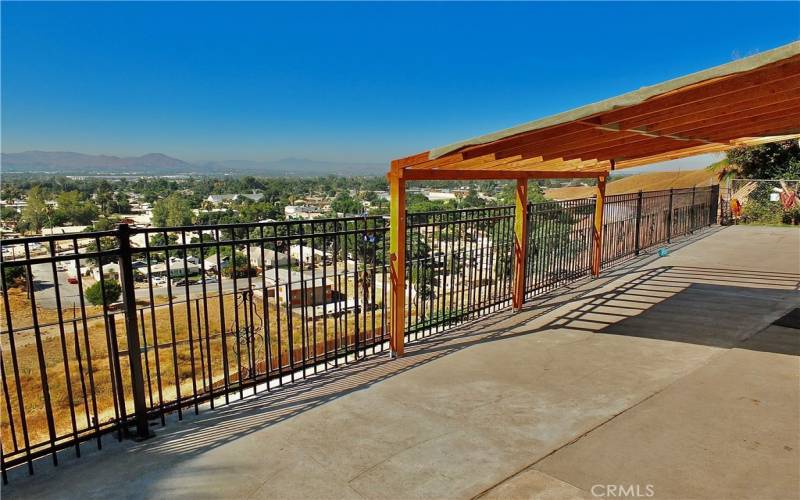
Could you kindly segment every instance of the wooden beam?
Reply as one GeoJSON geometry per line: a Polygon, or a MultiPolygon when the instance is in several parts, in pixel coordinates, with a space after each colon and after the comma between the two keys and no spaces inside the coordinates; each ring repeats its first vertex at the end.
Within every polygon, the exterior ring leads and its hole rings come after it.
{"type": "Polygon", "coordinates": [[[390,247],[391,313],[390,347],[391,355],[399,357],[404,354],[405,294],[405,270],[406,266],[405,237],[406,231],[405,180],[396,175],[389,175],[390,191],[390,247]]]}
{"type": "Polygon", "coordinates": [[[606,160],[624,158],[631,158],[641,156],[647,156],[689,147],[702,145],[705,143],[698,141],[685,141],[659,137],[657,138],[643,138],[644,140],[629,144],[590,151],[582,151],[568,154],[565,158],[579,157],[585,160],[592,158],[600,160],[606,160]]]}
{"type": "MultiPolygon", "coordinates": [[[[454,153],[436,159],[428,160],[412,165],[408,165],[398,168],[401,176],[406,169],[411,168],[419,169],[428,168],[441,168],[463,161],[463,156],[459,153],[454,153]]],[[[481,161],[493,161],[495,157],[486,157],[481,161]]],[[[400,164],[398,160],[394,160],[393,164],[396,162],[400,164]]]]}
{"type": "Polygon", "coordinates": [[[751,137],[777,136],[794,134],[800,132],[800,116],[788,116],[779,120],[774,119],[741,125],[738,128],[725,130],[709,136],[717,141],[735,141],[740,138],[751,137]]]}
{"type": "MultiPolygon", "coordinates": [[[[438,170],[442,169],[449,170],[455,169],[462,170],[486,170],[490,169],[501,170],[505,170],[505,166],[516,162],[523,159],[519,156],[497,160],[484,157],[467,160],[441,167],[431,168],[426,170],[438,170]]],[[[415,166],[410,169],[417,170],[424,170],[426,169],[415,166]]],[[[531,160],[531,163],[543,161],[539,158],[531,160]]]]}
{"type": "Polygon", "coordinates": [[[592,123],[603,124],[609,124],[657,113],[667,109],[703,101],[746,89],[755,89],[761,86],[800,74],[800,56],[795,56],[766,66],[760,67],[750,71],[727,76],[723,78],[698,83],[689,88],[676,89],[668,94],[653,97],[642,103],[616,110],[600,113],[591,118],[592,123]]]}
{"type": "Polygon", "coordinates": [[[420,180],[497,180],[526,178],[531,179],[560,179],[583,178],[595,178],[599,176],[606,175],[609,168],[607,162],[601,166],[593,170],[578,171],[568,170],[560,171],[556,170],[550,171],[513,171],[491,170],[406,170],[403,179],[407,181],[420,180]]]}
{"type": "Polygon", "coordinates": [[[527,132],[525,132],[489,143],[467,147],[461,150],[465,158],[471,158],[506,150],[532,143],[557,138],[566,138],[573,134],[585,132],[592,130],[592,128],[580,123],[574,122],[569,122],[527,132]]]}
{"type": "Polygon", "coordinates": [[[405,167],[421,163],[429,160],[429,150],[424,152],[420,153],[399,159],[392,162],[394,167],[395,163],[398,168],[405,168],[405,167]]]}
{"type": "Polygon", "coordinates": [[[664,130],[679,130],[683,127],[701,127],[709,123],[721,123],[747,117],[764,115],[779,110],[784,110],[799,107],[800,99],[796,93],[784,93],[785,100],[773,101],[759,100],[752,105],[743,107],[733,106],[722,108],[716,108],[707,111],[684,115],[678,118],[664,119],[647,125],[645,130],[658,132],[664,130]]]}
{"type": "Polygon", "coordinates": [[[760,105],[765,102],[779,102],[795,96],[800,85],[800,75],[794,75],[787,78],[755,87],[745,88],[698,102],[689,102],[669,108],[657,111],[638,117],[622,120],[617,123],[621,129],[625,129],[646,126],[665,120],[676,119],[690,115],[695,115],[701,113],[716,113],[722,110],[737,109],[741,110],[760,105]]]}
{"type": "Polygon", "coordinates": [[[512,149],[500,151],[495,155],[498,157],[504,157],[514,155],[520,155],[524,157],[539,156],[560,156],[566,151],[570,151],[579,148],[586,148],[590,146],[596,146],[634,137],[638,137],[639,133],[624,131],[615,131],[599,129],[591,129],[579,134],[575,134],[568,137],[559,138],[549,141],[545,141],[528,144],[512,149]]]}
{"type": "Polygon", "coordinates": [[[675,151],[625,160],[615,160],[615,169],[622,169],[645,165],[653,163],[673,160],[701,154],[725,151],[734,147],[733,145],[712,144],[706,145],[691,147],[675,151]]]}
{"type": "Polygon", "coordinates": [[[591,268],[593,276],[599,277],[602,260],[602,239],[606,181],[606,177],[599,177],[597,182],[596,193],[596,199],[594,217],[592,255],[591,268]]]}
{"type": "Polygon", "coordinates": [[[514,237],[514,268],[512,298],[512,304],[514,309],[518,311],[521,309],[524,302],[525,290],[525,270],[527,243],[527,207],[528,179],[518,179],[516,185],[515,208],[514,237]]]}
{"type": "Polygon", "coordinates": [[[750,127],[760,127],[765,126],[768,128],[774,124],[800,124],[800,108],[796,108],[774,111],[764,115],[750,116],[729,121],[723,118],[717,124],[712,120],[706,120],[703,124],[698,123],[690,130],[683,132],[688,136],[694,137],[711,138],[720,136],[726,136],[730,138],[741,136],[737,131],[742,130],[746,130],[750,127]]]}
{"type": "Polygon", "coordinates": [[[673,106],[661,109],[656,108],[641,116],[636,116],[636,110],[648,106],[652,109],[651,101],[619,110],[610,111],[596,117],[525,133],[483,145],[470,147],[463,150],[464,158],[470,158],[494,152],[498,158],[520,154],[545,155],[555,143],[571,147],[575,144],[586,145],[601,143],[595,139],[602,136],[603,130],[615,137],[611,129],[596,129],[597,126],[617,125],[620,134],[664,120],[690,116],[704,111],[707,118],[732,110],[739,111],[782,102],[796,97],[797,88],[800,87],[800,74],[794,74],[776,81],[754,87],[747,87],[699,101],[680,102],[673,106]],[[618,114],[624,111],[632,112],[635,117],[617,122],[606,122],[605,117],[618,114]]]}

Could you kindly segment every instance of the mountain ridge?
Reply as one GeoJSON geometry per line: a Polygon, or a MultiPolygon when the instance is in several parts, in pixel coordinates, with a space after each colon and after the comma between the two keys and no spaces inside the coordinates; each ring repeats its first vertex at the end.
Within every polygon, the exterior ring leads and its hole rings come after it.
{"type": "Polygon", "coordinates": [[[160,153],[150,153],[139,156],[126,157],[109,155],[92,155],[68,151],[45,151],[34,150],[15,153],[0,153],[0,164],[5,171],[21,173],[102,174],[127,174],[160,175],[195,173],[214,175],[232,174],[278,176],[358,175],[363,176],[385,174],[386,167],[383,163],[325,161],[291,157],[275,160],[229,160],[189,162],[160,153]]]}

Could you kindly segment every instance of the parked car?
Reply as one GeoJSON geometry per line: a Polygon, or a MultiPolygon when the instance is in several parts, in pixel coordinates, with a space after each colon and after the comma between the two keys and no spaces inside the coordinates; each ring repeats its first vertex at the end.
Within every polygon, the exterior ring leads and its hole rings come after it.
{"type": "Polygon", "coordinates": [[[153,285],[159,286],[163,286],[167,284],[167,279],[164,277],[154,277],[152,280],[153,285]]]}
{"type": "Polygon", "coordinates": [[[77,277],[71,276],[67,278],[67,282],[70,284],[78,284],[78,280],[77,277]]]}
{"type": "Polygon", "coordinates": [[[218,279],[215,277],[205,277],[207,278],[201,280],[196,283],[199,284],[206,284],[206,285],[210,284],[214,284],[218,283],[218,279]]]}
{"type": "Polygon", "coordinates": [[[173,283],[175,286],[179,286],[194,285],[198,283],[196,280],[186,279],[181,279],[173,283]]]}

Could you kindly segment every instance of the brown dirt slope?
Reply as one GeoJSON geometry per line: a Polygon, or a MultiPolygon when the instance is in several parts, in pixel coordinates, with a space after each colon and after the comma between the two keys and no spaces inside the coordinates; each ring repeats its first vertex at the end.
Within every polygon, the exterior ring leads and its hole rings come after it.
{"type": "MultiPolygon", "coordinates": [[[[706,186],[718,183],[716,171],[705,169],[698,170],[643,173],[624,177],[608,183],[606,190],[607,195],[619,194],[632,192],[661,190],[673,188],[689,188],[695,186],[706,186]]],[[[569,187],[549,189],[545,191],[545,195],[549,198],[560,200],[590,197],[594,195],[594,187],[582,186],[580,187],[569,187]]]]}

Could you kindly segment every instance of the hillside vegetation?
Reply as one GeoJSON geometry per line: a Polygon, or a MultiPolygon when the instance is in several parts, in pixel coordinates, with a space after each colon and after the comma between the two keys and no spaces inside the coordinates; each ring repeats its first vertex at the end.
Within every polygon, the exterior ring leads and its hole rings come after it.
{"type": "MultiPolygon", "coordinates": [[[[611,195],[634,192],[641,190],[646,191],[663,190],[673,188],[689,188],[695,186],[707,186],[719,183],[718,182],[716,169],[706,169],[672,172],[650,172],[627,176],[607,183],[606,194],[611,195]]],[[[559,200],[574,199],[594,196],[595,188],[591,186],[579,186],[548,189],[544,194],[549,198],[559,200]]]]}

